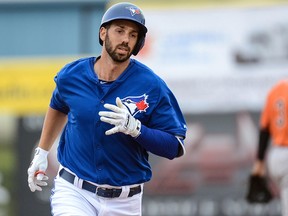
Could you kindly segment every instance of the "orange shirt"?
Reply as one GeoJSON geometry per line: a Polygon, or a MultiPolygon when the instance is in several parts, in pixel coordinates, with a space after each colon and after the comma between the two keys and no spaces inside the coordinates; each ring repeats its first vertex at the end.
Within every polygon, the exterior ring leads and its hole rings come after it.
{"type": "Polygon", "coordinates": [[[265,105],[261,115],[260,124],[260,128],[267,128],[269,131],[274,145],[284,146],[288,146],[288,80],[284,80],[277,83],[270,91],[267,96],[265,105]]]}

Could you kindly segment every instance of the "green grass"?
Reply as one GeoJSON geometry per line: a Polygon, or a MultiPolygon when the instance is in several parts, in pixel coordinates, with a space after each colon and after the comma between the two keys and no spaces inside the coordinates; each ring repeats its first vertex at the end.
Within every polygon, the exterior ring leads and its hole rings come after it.
{"type": "Polygon", "coordinates": [[[7,207],[6,205],[4,208],[5,210],[8,214],[10,216],[14,215],[13,212],[13,201],[12,196],[13,192],[13,188],[15,188],[15,180],[14,175],[16,164],[16,158],[14,150],[13,145],[4,145],[0,143],[0,171],[2,175],[2,181],[1,185],[8,189],[10,193],[10,202],[7,207]]]}
{"type": "Polygon", "coordinates": [[[7,145],[0,145],[0,171],[5,173],[8,172],[9,172],[14,169],[15,165],[15,156],[12,147],[7,145]]]}

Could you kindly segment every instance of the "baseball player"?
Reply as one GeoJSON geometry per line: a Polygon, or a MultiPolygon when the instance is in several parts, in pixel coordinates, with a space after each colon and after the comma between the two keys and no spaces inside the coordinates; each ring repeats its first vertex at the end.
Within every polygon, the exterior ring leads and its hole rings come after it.
{"type": "Polygon", "coordinates": [[[252,174],[255,176],[264,176],[268,174],[275,183],[279,186],[280,192],[280,196],[282,204],[282,215],[287,216],[288,214],[288,142],[288,80],[281,80],[271,89],[267,96],[265,105],[262,112],[260,121],[259,144],[258,149],[257,158],[253,166],[252,174]],[[271,137],[272,145],[267,158],[267,172],[265,165],[265,157],[270,141],[271,137]]]}
{"type": "Polygon", "coordinates": [[[44,122],[39,144],[35,151],[35,155],[28,170],[28,183],[32,192],[41,190],[46,184],[47,155],[54,141],[63,129],[57,153],[60,167],[54,182],[51,198],[52,215],[84,215],[117,216],[141,215],[141,206],[143,190],[143,184],[151,179],[151,168],[148,161],[149,152],[170,159],[181,156],[185,153],[184,142],[186,131],[186,125],[183,115],[173,94],[161,78],[156,75],[151,69],[131,57],[132,53],[135,57],[144,45],[147,31],[144,15],[139,7],[130,3],[118,3],[110,7],[104,14],[99,31],[99,42],[103,47],[100,56],[79,59],[66,65],[55,77],[56,84],[44,122]]]}

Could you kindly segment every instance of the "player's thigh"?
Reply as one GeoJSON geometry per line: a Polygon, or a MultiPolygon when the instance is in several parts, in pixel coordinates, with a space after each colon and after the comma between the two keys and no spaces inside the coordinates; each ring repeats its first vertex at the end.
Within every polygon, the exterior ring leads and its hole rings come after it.
{"type": "Polygon", "coordinates": [[[141,216],[142,214],[142,193],[140,193],[133,196],[134,197],[122,198],[115,198],[108,200],[107,199],[105,211],[103,212],[103,216],[141,216]]]}
{"type": "Polygon", "coordinates": [[[268,167],[268,171],[270,176],[273,180],[277,182],[277,184],[281,184],[282,179],[286,177],[288,174],[288,166],[283,166],[284,164],[288,164],[288,148],[278,147],[272,147],[268,155],[267,163],[268,167]]]}
{"type": "Polygon", "coordinates": [[[281,203],[282,215],[284,216],[288,215],[288,177],[286,177],[286,179],[285,177],[281,183],[280,195],[281,203]]]}
{"type": "Polygon", "coordinates": [[[56,178],[58,179],[55,179],[55,185],[52,191],[51,198],[51,207],[52,215],[55,216],[81,216],[85,215],[90,216],[88,215],[94,216],[98,215],[98,213],[96,209],[85,197],[76,187],[71,184],[60,178],[56,178]]]}

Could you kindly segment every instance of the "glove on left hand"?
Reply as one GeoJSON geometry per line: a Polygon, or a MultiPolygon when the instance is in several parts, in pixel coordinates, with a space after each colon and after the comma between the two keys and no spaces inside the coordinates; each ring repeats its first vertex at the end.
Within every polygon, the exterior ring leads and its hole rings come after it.
{"type": "Polygon", "coordinates": [[[48,162],[47,157],[49,152],[45,150],[38,147],[35,150],[35,154],[30,166],[27,171],[28,175],[28,183],[29,187],[32,192],[35,192],[35,190],[42,191],[42,186],[47,186],[47,182],[44,181],[47,180],[48,180],[48,176],[45,175],[45,172],[47,168],[48,164],[48,162]]]}
{"type": "Polygon", "coordinates": [[[262,176],[251,175],[249,176],[247,192],[246,196],[246,200],[250,203],[266,203],[270,202],[273,198],[272,194],[268,185],[267,180],[266,178],[262,176]]]}
{"type": "Polygon", "coordinates": [[[99,114],[101,116],[100,119],[102,121],[116,126],[104,133],[108,135],[114,134],[118,132],[121,132],[125,134],[130,135],[133,137],[138,137],[140,134],[141,122],[133,117],[129,112],[125,105],[124,106],[119,97],[117,97],[116,100],[116,104],[117,106],[110,104],[105,104],[104,107],[112,111],[100,111],[99,114]]]}

